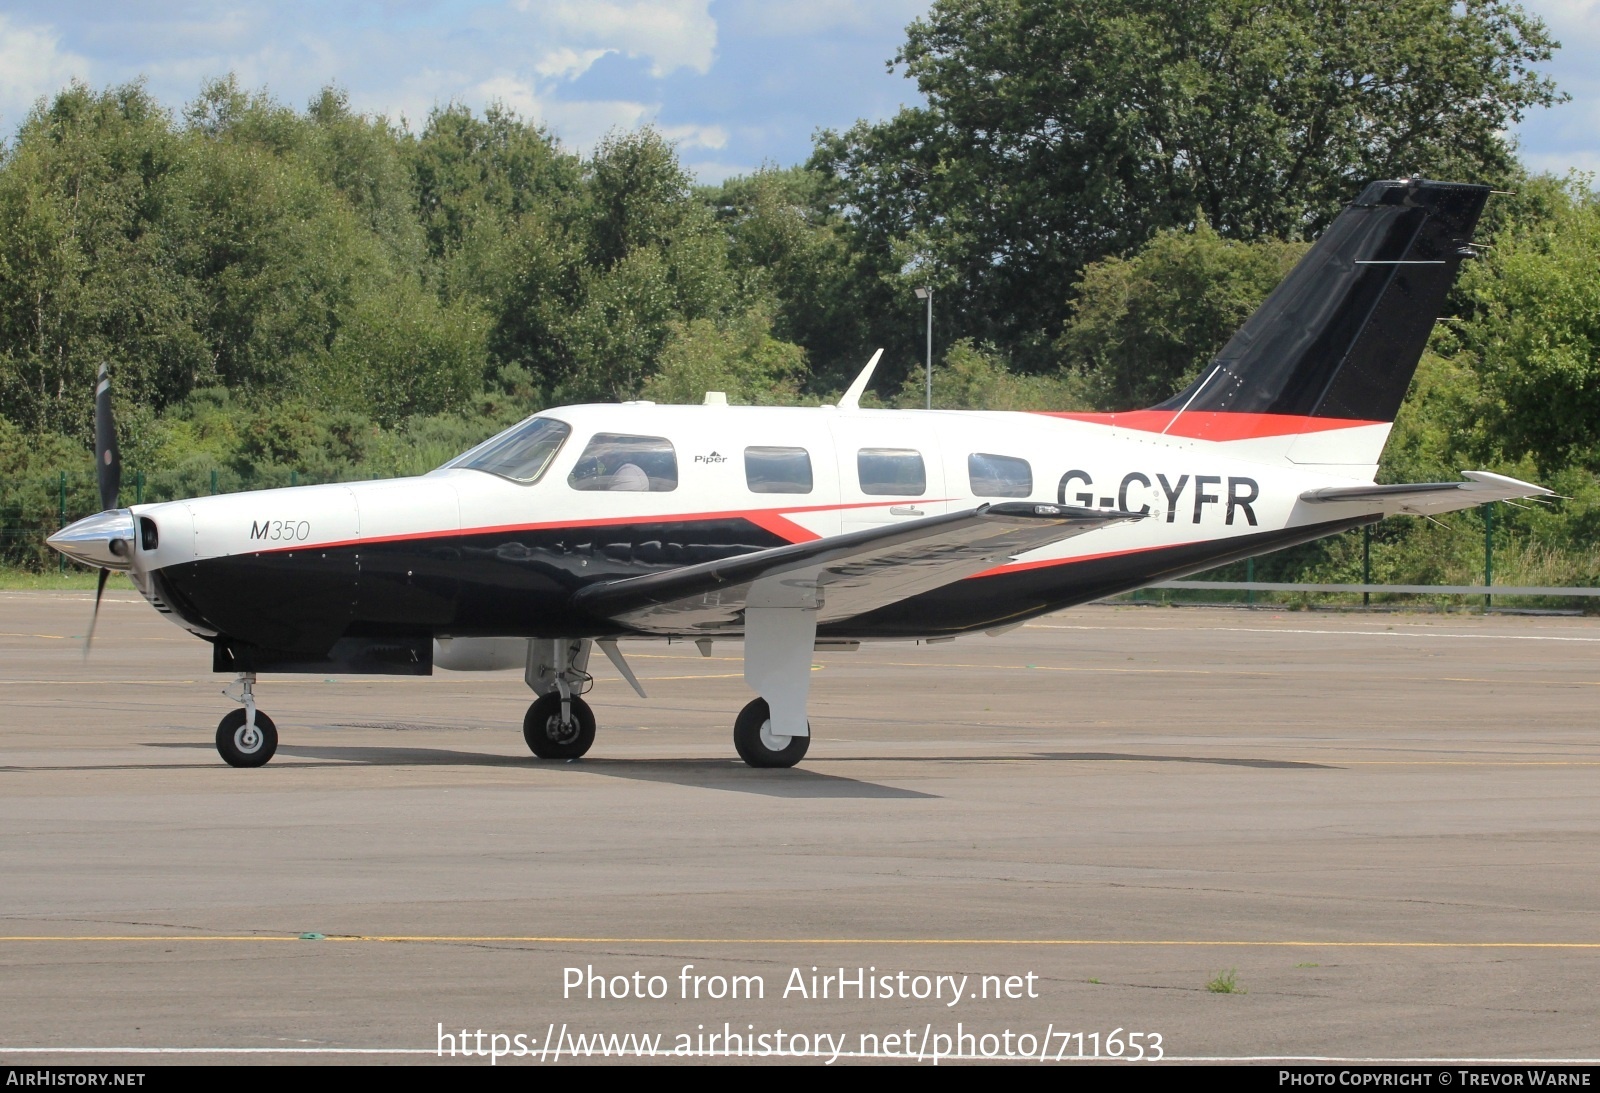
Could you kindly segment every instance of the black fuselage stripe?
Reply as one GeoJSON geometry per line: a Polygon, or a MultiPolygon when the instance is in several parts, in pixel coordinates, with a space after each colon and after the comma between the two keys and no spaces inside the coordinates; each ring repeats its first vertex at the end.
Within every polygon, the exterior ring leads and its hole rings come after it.
{"type": "MultiPolygon", "coordinates": [[[[567,527],[373,543],[330,549],[252,553],[172,565],[152,574],[158,596],[186,621],[238,641],[310,655],[328,649],[340,636],[452,634],[545,637],[616,636],[627,629],[572,607],[572,593],[585,586],[750,553],[787,541],[739,517],[697,522],[665,521],[567,527]]],[[[866,639],[955,634],[1000,626],[1264,552],[1316,539],[1368,521],[1364,517],[1215,540],[992,571],[820,629],[824,636],[866,639]]]]}

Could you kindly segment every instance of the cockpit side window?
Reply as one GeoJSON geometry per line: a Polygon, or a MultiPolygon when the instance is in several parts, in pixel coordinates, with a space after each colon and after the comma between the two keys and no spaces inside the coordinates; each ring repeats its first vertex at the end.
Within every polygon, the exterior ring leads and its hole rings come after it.
{"type": "Polygon", "coordinates": [[[520,423],[448,462],[441,469],[473,469],[496,475],[523,484],[532,484],[538,482],[571,431],[567,424],[552,418],[535,416],[520,423]]]}
{"type": "Polygon", "coordinates": [[[567,479],[575,490],[588,491],[667,492],[677,489],[678,470],[674,446],[666,438],[620,434],[600,433],[592,438],[567,479]]]}
{"type": "Polygon", "coordinates": [[[969,481],[973,495],[982,497],[1026,498],[1032,494],[1033,482],[1030,464],[1024,459],[988,453],[973,453],[968,456],[969,481]]]}

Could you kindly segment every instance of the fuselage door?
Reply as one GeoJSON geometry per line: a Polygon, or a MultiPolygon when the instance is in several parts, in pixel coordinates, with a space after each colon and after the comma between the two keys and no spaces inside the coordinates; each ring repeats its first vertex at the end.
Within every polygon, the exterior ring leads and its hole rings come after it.
{"type": "Polygon", "coordinates": [[[898,420],[903,414],[868,411],[843,417],[832,423],[839,479],[843,532],[850,532],[949,512],[942,455],[935,431],[928,422],[898,420]]]}

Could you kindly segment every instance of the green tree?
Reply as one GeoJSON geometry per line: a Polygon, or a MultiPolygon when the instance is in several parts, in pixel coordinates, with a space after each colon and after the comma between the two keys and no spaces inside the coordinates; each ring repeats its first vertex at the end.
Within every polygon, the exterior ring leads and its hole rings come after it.
{"type": "Polygon", "coordinates": [[[1073,288],[1071,318],[1057,345],[1068,371],[1084,377],[1084,396],[1096,409],[1119,410],[1151,406],[1187,386],[1308,249],[1306,244],[1277,242],[1244,243],[1223,239],[1202,219],[1192,230],[1164,230],[1128,258],[1109,257],[1088,265],[1073,288]]]}
{"type": "Polygon", "coordinates": [[[1066,316],[1064,290],[1089,261],[1131,251],[1160,230],[1190,223],[1197,208],[1223,236],[1244,239],[1313,235],[1370,180],[1413,173],[1493,181],[1516,171],[1504,131],[1530,108],[1558,101],[1552,82],[1532,70],[1555,46],[1541,22],[1508,0],[1077,0],[938,0],[926,17],[913,22],[896,61],[917,84],[927,105],[819,139],[812,164],[835,175],[864,260],[881,279],[900,270],[913,240],[929,268],[947,271],[964,303],[954,331],[993,342],[1030,370],[1046,369],[1066,316]]]}
{"type": "Polygon", "coordinates": [[[668,342],[661,353],[659,369],[643,385],[642,395],[659,403],[700,404],[708,391],[722,391],[733,404],[793,405],[799,400],[798,383],[805,371],[805,351],[798,346],[773,337],[771,316],[758,306],[737,316],[730,323],[720,326],[709,319],[671,322],[668,342]]]}
{"type": "Polygon", "coordinates": [[[487,218],[493,223],[511,221],[531,210],[561,206],[577,187],[578,159],[562,151],[548,132],[523,120],[505,106],[492,103],[481,118],[465,106],[453,104],[433,110],[412,152],[413,184],[418,215],[425,229],[430,254],[441,259],[457,249],[473,225],[487,218]]]}
{"type": "Polygon", "coordinates": [[[767,168],[748,176],[732,178],[702,193],[728,237],[728,261],[746,299],[769,299],[775,336],[805,347],[811,368],[810,389],[820,392],[844,387],[873,350],[871,314],[860,292],[860,274],[841,217],[831,207],[831,178],[802,166],[784,169],[767,168]]]}
{"type": "Polygon", "coordinates": [[[207,366],[206,347],[192,325],[201,300],[178,271],[179,257],[170,225],[184,163],[183,147],[172,131],[170,116],[136,83],[96,93],[76,83],[30,114],[12,144],[0,151],[0,414],[29,430],[52,430],[88,438],[93,376],[99,361],[110,361],[118,368],[118,399],[162,405],[188,390],[189,376],[207,366]]]}
{"type": "MultiPolygon", "coordinates": [[[[934,368],[932,378],[932,405],[936,409],[1014,411],[1087,409],[1080,383],[1072,376],[1020,375],[1010,370],[1002,356],[991,347],[974,345],[969,339],[962,339],[951,346],[934,368]]],[[[909,369],[895,404],[903,408],[922,408],[927,400],[927,377],[924,365],[916,364],[909,369]]]]}
{"type": "Polygon", "coordinates": [[[1462,288],[1469,309],[1459,334],[1485,388],[1477,413],[1483,424],[1480,453],[1493,444],[1509,459],[1529,455],[1546,474],[1570,465],[1600,472],[1600,277],[1600,197],[1578,178],[1547,206],[1549,212],[1512,223],[1493,237],[1493,247],[1463,275],[1462,288]]]}

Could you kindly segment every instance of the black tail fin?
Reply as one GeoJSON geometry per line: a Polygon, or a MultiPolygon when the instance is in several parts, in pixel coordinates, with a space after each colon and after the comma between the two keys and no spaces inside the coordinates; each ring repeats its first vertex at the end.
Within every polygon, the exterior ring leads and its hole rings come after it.
{"type": "Polygon", "coordinates": [[[1373,182],[1336,220],[1188,389],[1153,409],[1179,412],[1263,414],[1369,422],[1393,422],[1430,334],[1463,260],[1472,254],[1468,245],[1489,192],[1488,186],[1413,180],[1373,182]]]}

